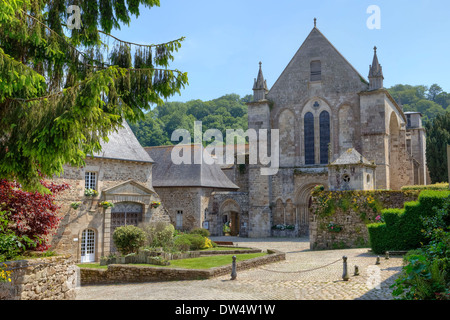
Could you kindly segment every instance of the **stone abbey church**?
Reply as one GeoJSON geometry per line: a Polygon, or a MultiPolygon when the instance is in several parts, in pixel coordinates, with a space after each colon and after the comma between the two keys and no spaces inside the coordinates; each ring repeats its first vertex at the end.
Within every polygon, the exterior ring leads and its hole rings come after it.
{"type": "MultiPolygon", "coordinates": [[[[174,164],[170,158],[174,146],[142,147],[127,124],[111,136],[108,143],[104,143],[102,153],[87,159],[84,168],[66,167],[61,179],[73,187],[59,198],[62,220],[58,230],[52,241],[53,249],[59,252],[71,253],[80,261],[94,261],[115,252],[112,236],[115,227],[157,221],[168,221],[181,231],[201,227],[209,229],[212,235],[223,235],[224,222],[231,222],[231,234],[243,237],[265,237],[287,235],[272,227],[276,225],[290,226],[290,236],[307,236],[309,231],[311,191],[316,185],[323,185],[330,190],[348,190],[399,189],[404,185],[425,184],[429,181],[425,157],[425,132],[421,122],[421,114],[403,112],[402,108],[383,87],[383,72],[375,49],[367,80],[349,63],[315,26],[269,91],[261,67],[253,85],[254,101],[248,104],[248,127],[255,129],[279,130],[280,142],[280,166],[277,174],[269,176],[260,175],[260,165],[174,164]],[[96,189],[99,195],[85,196],[85,189],[96,189]],[[106,208],[98,204],[104,201],[112,202],[115,206],[106,208]],[[154,201],[162,203],[157,209],[151,205],[154,201]]],[[[192,152],[202,151],[202,145],[192,145],[192,152]]]]}

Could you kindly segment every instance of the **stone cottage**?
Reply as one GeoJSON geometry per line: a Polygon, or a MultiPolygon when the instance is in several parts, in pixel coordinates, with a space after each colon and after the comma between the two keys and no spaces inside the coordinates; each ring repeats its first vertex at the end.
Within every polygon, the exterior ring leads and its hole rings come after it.
{"type": "MultiPolygon", "coordinates": [[[[153,166],[153,187],[160,197],[168,216],[177,230],[188,230],[201,227],[208,229],[214,235],[223,235],[223,226],[226,222],[231,221],[231,235],[245,235],[239,231],[241,224],[245,226],[245,220],[248,203],[248,194],[228,178],[235,166],[222,167],[216,163],[206,164],[204,160],[197,164],[193,163],[195,155],[204,152],[203,145],[186,146],[191,154],[191,163],[174,164],[172,156],[175,146],[168,146],[146,147],[145,149],[155,162],[153,166]]],[[[240,175],[231,175],[237,180],[240,175]]]]}
{"type": "Polygon", "coordinates": [[[62,253],[70,254],[82,262],[98,261],[101,257],[116,252],[112,240],[112,235],[116,227],[124,225],[133,225],[154,220],[171,220],[165,214],[162,206],[158,208],[152,208],[152,202],[160,202],[160,198],[153,188],[152,179],[152,167],[154,162],[137,140],[127,123],[124,121],[123,127],[109,136],[109,141],[102,144],[102,152],[86,159],[86,165],[80,169],[69,166],[64,166],[64,173],[55,181],[67,183],[72,187],[57,198],[62,218],[56,234],[51,241],[52,249],[62,253]],[[105,201],[115,206],[111,207],[101,205],[105,201]]]}

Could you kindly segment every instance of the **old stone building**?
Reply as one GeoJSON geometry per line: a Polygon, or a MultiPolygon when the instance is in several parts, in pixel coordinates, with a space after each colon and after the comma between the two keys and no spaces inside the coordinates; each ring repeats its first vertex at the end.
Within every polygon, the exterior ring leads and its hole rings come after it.
{"type": "MultiPolygon", "coordinates": [[[[120,130],[110,136],[101,153],[87,159],[85,168],[78,169],[67,166],[59,180],[69,183],[72,188],[57,199],[62,206],[62,222],[52,243],[55,250],[74,255],[81,261],[98,261],[100,257],[114,252],[112,234],[117,226],[160,220],[171,222],[177,229],[188,230],[201,227],[206,228],[214,235],[223,235],[223,223],[230,222],[231,234],[245,237],[302,236],[309,234],[310,219],[311,191],[317,184],[331,190],[372,189],[387,189],[398,190],[404,185],[428,183],[425,155],[425,131],[422,125],[420,113],[405,113],[383,86],[384,75],[375,48],[367,80],[347,61],[315,26],[270,90],[263,75],[261,63],[253,86],[254,98],[248,105],[248,127],[257,131],[264,128],[269,134],[267,140],[259,140],[259,149],[278,130],[279,136],[279,171],[272,175],[261,175],[261,162],[249,164],[248,158],[254,150],[247,145],[236,147],[248,162],[229,164],[216,158],[215,164],[173,163],[171,156],[175,146],[142,148],[127,124],[120,130]],[[86,194],[87,189],[95,189],[98,194],[91,196],[86,194]],[[114,203],[113,207],[101,206],[104,201],[114,203]],[[162,202],[158,208],[153,207],[152,202],[162,202]]],[[[190,145],[188,153],[193,158],[205,149],[200,145],[190,145]]]]}
{"type": "Polygon", "coordinates": [[[425,133],[418,113],[404,113],[401,107],[383,87],[384,74],[375,47],[367,81],[339,52],[315,25],[304,42],[269,91],[263,75],[261,65],[253,87],[254,101],[248,104],[248,127],[255,129],[279,130],[280,152],[280,168],[277,174],[272,176],[261,176],[259,165],[251,165],[249,169],[249,223],[248,236],[253,237],[265,237],[273,235],[272,226],[279,224],[295,226],[294,235],[308,234],[310,193],[314,186],[321,185],[334,190],[345,188],[386,189],[399,190],[403,185],[418,184],[427,184],[427,172],[425,158],[425,133]],[[351,172],[337,170],[344,166],[352,167],[351,172]],[[354,157],[361,157],[362,164],[356,165],[354,157]]]}
{"type": "Polygon", "coordinates": [[[238,235],[237,227],[241,222],[244,212],[247,194],[238,186],[229,179],[218,164],[208,164],[202,161],[197,165],[194,161],[194,157],[204,152],[204,147],[200,144],[185,146],[191,154],[191,161],[187,163],[175,164],[172,160],[172,156],[175,146],[146,147],[145,149],[155,162],[153,166],[153,187],[160,197],[166,211],[176,229],[186,231],[201,227],[209,229],[212,234],[221,235],[224,222],[231,221],[231,235],[238,235]]]}
{"type": "Polygon", "coordinates": [[[160,198],[153,188],[152,181],[152,167],[154,162],[137,140],[126,121],[123,128],[110,135],[108,143],[102,143],[102,152],[86,159],[86,165],[82,168],[76,168],[69,166],[64,166],[64,173],[55,181],[68,183],[71,188],[59,196],[57,200],[62,218],[58,229],[51,242],[52,249],[60,253],[69,253],[79,261],[86,262],[98,261],[101,257],[116,252],[112,240],[112,235],[116,227],[124,225],[133,225],[154,220],[170,221],[162,207],[152,208],[152,202],[160,202],[160,198]],[[101,204],[106,201],[115,205],[112,207],[105,207],[101,204]]]}

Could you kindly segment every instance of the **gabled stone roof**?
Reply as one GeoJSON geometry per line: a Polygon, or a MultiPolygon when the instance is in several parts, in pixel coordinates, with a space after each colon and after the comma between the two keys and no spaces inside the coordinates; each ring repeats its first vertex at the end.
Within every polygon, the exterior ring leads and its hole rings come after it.
{"type": "Polygon", "coordinates": [[[374,166],[374,164],[365,158],[357,151],[353,148],[349,148],[349,149],[342,153],[336,160],[329,164],[333,166],[336,165],[341,165],[358,164],[362,164],[370,166],[374,166]]]}
{"type": "Polygon", "coordinates": [[[146,162],[150,163],[154,162],[149,155],[140,144],[126,121],[124,121],[123,128],[121,128],[116,132],[111,133],[108,137],[110,141],[101,143],[102,147],[102,151],[93,155],[96,158],[123,160],[141,162],[146,162]]]}
{"type": "Polygon", "coordinates": [[[227,176],[222,171],[219,165],[215,163],[211,165],[207,164],[203,161],[202,164],[194,164],[194,154],[203,151],[202,145],[191,145],[191,158],[192,164],[174,164],[171,157],[172,151],[175,146],[168,146],[148,147],[144,148],[154,161],[152,179],[154,187],[205,187],[237,190],[239,187],[229,180],[227,176]]]}

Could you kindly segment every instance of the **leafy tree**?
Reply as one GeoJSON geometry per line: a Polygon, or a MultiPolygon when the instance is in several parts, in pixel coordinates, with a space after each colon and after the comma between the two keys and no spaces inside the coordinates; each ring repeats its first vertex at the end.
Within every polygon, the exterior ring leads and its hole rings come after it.
{"type": "Polygon", "coordinates": [[[247,130],[248,126],[248,119],[246,102],[251,100],[250,94],[242,99],[236,94],[229,94],[210,101],[194,100],[186,102],[170,102],[157,106],[150,112],[146,114],[145,119],[140,121],[135,125],[131,126],[137,138],[143,146],[153,146],[165,144],[173,144],[170,140],[173,131],[177,129],[187,129],[190,133],[193,142],[193,127],[195,121],[202,121],[203,134],[207,129],[217,129],[222,132],[224,140],[226,141],[226,129],[238,129],[247,130]],[[160,121],[163,134],[159,131],[153,129],[155,124],[151,121],[160,121]]]}
{"type": "Polygon", "coordinates": [[[447,93],[443,91],[439,85],[435,84],[431,85],[430,88],[422,85],[416,86],[398,84],[388,89],[393,98],[403,106],[404,111],[410,111],[421,112],[423,116],[423,122],[426,123],[433,119],[439,114],[443,114],[448,105],[447,100],[449,98],[447,93]]]}
{"type": "Polygon", "coordinates": [[[47,191],[40,182],[41,176],[50,177],[61,173],[64,165],[83,166],[86,156],[101,151],[101,140],[107,140],[108,134],[120,128],[125,120],[133,122],[144,118],[144,111],[150,110],[151,104],[163,104],[163,99],[181,91],[187,83],[186,73],[168,68],[174,52],[180,48],[183,38],[162,44],[150,45],[141,45],[124,41],[110,35],[112,30],[129,25],[132,16],[138,16],[142,6],[149,8],[159,5],[159,0],[99,0],[86,1],[49,0],[1,0],[0,5],[0,178],[18,181],[25,189],[47,191]],[[67,19],[66,11],[69,5],[78,5],[81,10],[81,28],[70,29],[65,23],[67,19]]]}

